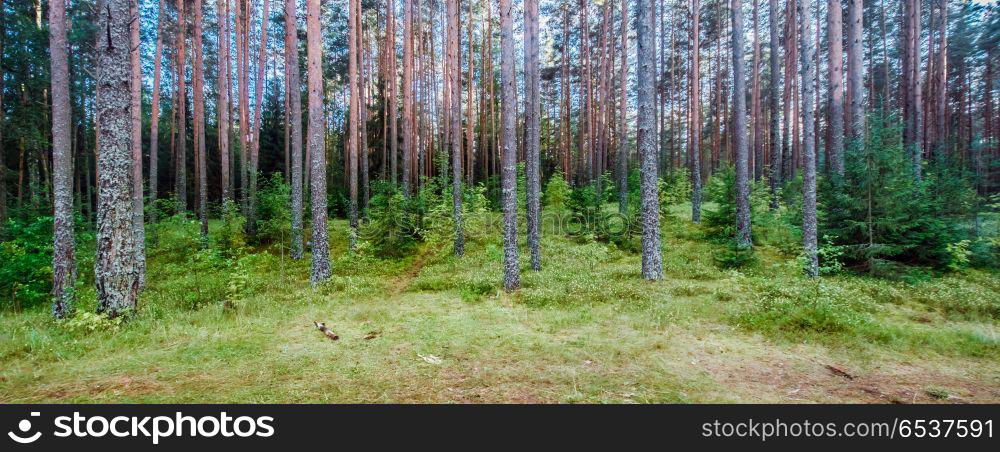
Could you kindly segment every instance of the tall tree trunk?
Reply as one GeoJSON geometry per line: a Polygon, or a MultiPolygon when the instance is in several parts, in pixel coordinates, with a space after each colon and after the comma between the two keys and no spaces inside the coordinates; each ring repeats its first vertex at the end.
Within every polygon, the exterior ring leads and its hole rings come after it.
{"type": "MultiPolygon", "coordinates": [[[[935,94],[935,136],[934,151],[939,159],[943,159],[947,140],[947,83],[948,73],[947,69],[948,47],[947,25],[948,13],[948,0],[938,0],[939,12],[939,49],[935,66],[937,72],[935,94]]],[[[987,115],[985,120],[986,140],[990,139],[990,124],[993,119],[992,115],[987,115]]],[[[984,94],[987,101],[990,96],[988,83],[984,94]]],[[[987,72],[991,62],[987,53],[987,72]]],[[[984,81],[990,77],[984,75],[984,81]]]]}
{"type": "Polygon", "coordinates": [[[922,83],[921,66],[921,0],[913,0],[905,3],[904,8],[905,12],[906,64],[904,68],[906,72],[907,88],[906,93],[908,106],[905,139],[906,150],[911,154],[913,173],[914,178],[918,180],[922,179],[922,161],[923,153],[921,144],[920,133],[923,127],[922,83]]]}
{"type": "Polygon", "coordinates": [[[178,26],[176,38],[176,49],[178,62],[176,68],[178,80],[176,93],[177,101],[177,137],[175,163],[175,194],[179,207],[183,210],[187,210],[186,146],[186,124],[187,120],[186,113],[186,80],[185,76],[186,58],[186,29],[185,0],[177,0],[178,26]]]}
{"type": "Polygon", "coordinates": [[[769,76],[770,128],[770,136],[769,141],[771,150],[768,169],[772,199],[771,208],[777,208],[778,198],[778,190],[782,182],[781,164],[782,160],[782,143],[780,123],[780,111],[779,96],[781,81],[779,55],[779,30],[778,25],[779,13],[777,0],[769,0],[769,43],[770,53],[769,58],[770,72],[769,76]]]}
{"type": "Polygon", "coordinates": [[[404,35],[403,58],[403,83],[402,87],[403,97],[403,168],[402,175],[404,196],[409,197],[411,190],[414,148],[416,144],[414,138],[414,70],[413,65],[414,61],[414,35],[413,0],[403,0],[404,10],[404,35]]]}
{"type": "MultiPolygon", "coordinates": [[[[449,121],[453,171],[452,176],[453,217],[454,225],[454,254],[461,257],[464,253],[464,233],[462,211],[462,185],[463,173],[462,158],[463,154],[461,124],[462,120],[461,107],[462,102],[461,87],[460,14],[458,0],[447,0],[447,23],[448,38],[447,42],[448,78],[447,82],[450,87],[449,121]]],[[[525,5],[526,13],[526,34],[529,34],[527,18],[532,0],[527,0],[525,5]]]]}
{"type": "Polygon", "coordinates": [[[517,243],[517,195],[516,166],[516,125],[514,41],[511,0],[500,0],[499,5],[501,24],[501,35],[502,133],[501,154],[502,164],[501,179],[502,191],[501,198],[504,222],[503,228],[504,256],[504,289],[509,292],[518,289],[520,285],[520,268],[517,243]]]}
{"type": "Polygon", "coordinates": [[[525,87],[525,109],[526,189],[528,242],[531,255],[531,267],[536,271],[541,269],[540,243],[540,192],[541,188],[540,153],[540,88],[538,0],[525,0],[524,11],[525,34],[524,41],[525,49],[524,53],[525,87]]]}
{"type": "MultiPolygon", "coordinates": [[[[308,146],[311,152],[311,196],[312,230],[311,249],[312,247],[311,282],[314,286],[328,279],[331,274],[327,225],[326,155],[323,145],[323,108],[322,57],[320,19],[320,0],[307,0],[307,62],[309,119],[308,132],[308,146]]],[[[360,12],[360,0],[352,0],[356,7],[355,14],[360,12]]]]}
{"type": "Polygon", "coordinates": [[[733,145],[735,151],[737,221],[736,244],[738,249],[748,249],[752,246],[750,208],[749,167],[749,157],[747,141],[746,94],[743,19],[744,21],[741,0],[731,0],[732,38],[732,62],[734,95],[733,118],[733,145]]]}
{"type": "Polygon", "coordinates": [[[357,5],[356,33],[359,77],[359,116],[360,120],[359,141],[359,165],[361,197],[360,209],[365,212],[368,206],[370,197],[369,168],[368,123],[368,72],[366,63],[367,59],[367,48],[365,41],[360,0],[357,5]]]}
{"type": "Polygon", "coordinates": [[[229,144],[230,111],[229,106],[230,102],[228,84],[231,76],[228,65],[229,55],[228,0],[217,0],[217,9],[219,16],[219,47],[218,51],[219,59],[217,85],[217,91],[218,135],[218,141],[221,171],[221,178],[220,183],[223,202],[232,199],[229,168],[230,149],[229,144]]]}
{"type": "MultiPolygon", "coordinates": [[[[628,146],[626,120],[627,106],[627,92],[628,72],[627,63],[628,21],[629,17],[628,10],[628,0],[622,0],[621,23],[621,62],[619,78],[620,87],[618,136],[617,165],[619,213],[624,215],[627,211],[628,205],[628,146]]],[[[673,55],[670,60],[673,61],[673,55]]]]}
{"type": "Polygon", "coordinates": [[[842,8],[840,0],[830,0],[827,18],[828,34],[828,72],[829,76],[828,103],[829,132],[827,146],[829,155],[832,161],[831,166],[834,174],[839,178],[844,177],[844,102],[843,95],[842,8]]]}
{"type": "Polygon", "coordinates": [[[140,290],[145,287],[146,262],[145,251],[143,174],[142,167],[142,121],[141,111],[142,99],[141,95],[142,77],[140,59],[140,41],[139,18],[136,3],[132,2],[130,6],[130,14],[133,19],[130,23],[130,38],[132,45],[130,52],[130,65],[132,76],[132,83],[130,88],[131,100],[131,121],[133,172],[133,210],[136,247],[136,261],[140,290]]]}
{"type": "MultiPolygon", "coordinates": [[[[849,0],[848,14],[847,83],[849,102],[847,120],[848,135],[857,147],[864,146],[865,118],[863,108],[863,88],[862,84],[863,68],[862,58],[863,6],[863,0],[849,0]]],[[[888,72],[886,69],[885,78],[886,87],[888,85],[888,72]]]]}
{"type": "Polygon", "coordinates": [[[198,200],[198,215],[200,222],[202,240],[207,240],[208,236],[207,184],[205,132],[205,103],[204,98],[205,86],[204,81],[205,77],[203,51],[203,10],[202,0],[194,0],[195,15],[194,20],[194,35],[193,40],[194,62],[193,74],[194,78],[193,101],[194,116],[195,150],[197,176],[198,200]]]}
{"type": "MultiPolygon", "coordinates": [[[[4,159],[3,136],[3,120],[0,118],[0,222],[5,223],[8,217],[7,208],[7,186],[6,182],[7,174],[7,167],[4,159]]],[[[0,80],[4,80],[4,48],[6,37],[6,23],[5,14],[0,14],[0,80]]],[[[4,90],[0,89],[0,111],[5,111],[3,106],[4,90]]],[[[0,11],[5,11],[5,0],[0,0],[0,11]]],[[[92,212],[88,208],[88,215],[92,212]]],[[[87,185],[89,190],[89,182],[87,185]]]]}
{"type": "MultiPolygon", "coordinates": [[[[266,84],[265,72],[268,44],[268,28],[270,12],[269,7],[271,3],[267,0],[263,0],[263,5],[260,34],[260,41],[257,58],[257,70],[255,84],[255,100],[252,129],[248,130],[251,135],[249,146],[247,173],[247,228],[251,235],[256,233],[256,200],[258,181],[258,174],[260,143],[260,134],[262,119],[262,108],[264,101],[264,88],[266,84]]],[[[246,42],[244,45],[249,46],[246,42]]]]}
{"type": "MultiPolygon", "coordinates": [[[[349,236],[349,248],[352,253],[355,249],[357,239],[358,217],[358,167],[360,115],[360,86],[358,72],[359,51],[357,38],[359,21],[356,4],[359,0],[349,0],[348,31],[348,41],[349,56],[348,67],[350,102],[349,106],[348,155],[348,162],[349,218],[350,231],[349,236]]],[[[312,106],[310,102],[310,114],[312,111],[312,106]]]]}
{"type": "Polygon", "coordinates": [[[291,174],[291,247],[290,254],[293,259],[301,259],[303,255],[303,191],[302,132],[301,95],[300,84],[298,46],[296,0],[285,0],[285,65],[288,88],[286,95],[289,99],[290,108],[291,174]]]}
{"type": "Polygon", "coordinates": [[[562,169],[567,182],[572,182],[572,176],[571,155],[572,149],[571,143],[572,139],[571,126],[570,120],[571,112],[570,100],[571,98],[571,84],[569,66],[568,60],[569,56],[569,9],[568,5],[563,5],[563,24],[562,35],[561,60],[560,89],[562,98],[560,116],[562,122],[561,127],[561,143],[562,169]]]}
{"type": "Polygon", "coordinates": [[[691,43],[690,74],[689,81],[691,89],[690,103],[691,103],[689,153],[690,176],[692,183],[692,221],[700,224],[701,212],[702,185],[701,178],[701,148],[700,141],[701,135],[700,74],[700,0],[691,0],[690,7],[692,17],[691,34],[691,43]]]}
{"type": "Polygon", "coordinates": [[[754,41],[753,45],[752,80],[752,103],[751,108],[752,112],[751,117],[753,132],[752,138],[753,160],[752,168],[755,181],[760,181],[763,176],[764,149],[763,144],[763,124],[760,85],[760,70],[761,48],[759,32],[759,0],[753,0],[753,31],[754,41]]]}
{"type": "Polygon", "coordinates": [[[387,8],[388,12],[386,36],[386,56],[388,64],[387,91],[386,108],[388,112],[389,130],[389,138],[390,170],[392,184],[398,183],[398,143],[397,128],[398,109],[397,105],[398,95],[397,85],[398,81],[396,49],[396,33],[395,0],[388,0],[387,8]]]}
{"type": "Polygon", "coordinates": [[[99,182],[95,275],[98,312],[113,317],[125,314],[134,309],[140,288],[137,261],[133,194],[134,183],[131,126],[131,90],[132,76],[129,57],[132,46],[129,27],[131,19],[128,0],[105,0],[103,11],[97,11],[99,32],[95,43],[97,95],[96,103],[99,138],[98,167],[99,182]]]}
{"type": "Polygon", "coordinates": [[[164,13],[163,0],[158,0],[158,19],[156,43],[154,58],[154,72],[150,124],[149,171],[149,202],[154,207],[150,212],[150,222],[156,222],[156,208],[155,208],[158,195],[158,174],[159,144],[158,140],[160,113],[159,107],[162,63],[163,37],[163,31],[166,20],[164,13]]]}
{"type": "Polygon", "coordinates": [[[638,101],[637,138],[641,172],[640,188],[641,194],[642,252],[642,277],[647,280],[658,280],[662,278],[662,259],[660,245],[656,122],[655,66],[656,62],[655,27],[655,0],[638,0],[637,9],[637,53],[638,57],[637,78],[638,101]]]}
{"type": "Polygon", "coordinates": [[[73,160],[71,149],[71,115],[66,30],[66,5],[64,0],[52,0],[49,6],[49,27],[51,66],[53,175],[53,197],[54,201],[53,230],[54,241],[52,269],[53,273],[52,295],[53,299],[52,311],[54,318],[63,318],[70,314],[73,308],[74,296],[73,285],[76,277],[75,248],[73,224],[73,190],[72,186],[73,160]]]}
{"type": "Polygon", "coordinates": [[[812,23],[811,16],[813,5],[812,0],[798,0],[797,6],[800,24],[802,96],[803,158],[803,246],[807,261],[805,271],[808,276],[814,277],[818,276],[817,233],[816,188],[816,157],[814,137],[814,116],[813,95],[814,83],[812,79],[815,75],[814,68],[816,51],[813,41],[812,23]]]}

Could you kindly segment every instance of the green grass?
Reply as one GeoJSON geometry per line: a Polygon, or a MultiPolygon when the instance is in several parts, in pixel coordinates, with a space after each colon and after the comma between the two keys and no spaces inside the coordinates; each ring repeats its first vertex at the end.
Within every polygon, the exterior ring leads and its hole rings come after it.
{"type": "MultiPolygon", "coordinates": [[[[1000,278],[994,273],[970,271],[910,283],[844,275],[811,281],[799,275],[796,258],[761,246],[754,267],[740,271],[719,269],[713,257],[720,246],[703,239],[703,232],[685,220],[688,207],[681,205],[664,226],[664,281],[650,283],[639,279],[640,257],[609,244],[548,235],[542,238],[543,270],[532,273],[522,248],[522,289],[510,295],[500,290],[502,250],[497,236],[472,233],[465,257],[454,258],[447,243],[425,243],[407,258],[387,260],[346,254],[346,224],[336,220],[331,226],[333,278],[316,289],[308,284],[309,261],[293,261],[279,248],[200,251],[191,224],[169,223],[151,233],[148,284],[135,317],[120,325],[82,314],[70,322],[53,321],[45,308],[0,315],[0,402],[555,402],[586,403],[713,402],[765,402],[1000,401],[1000,278]],[[312,326],[314,320],[326,322],[342,339],[331,342],[312,326]],[[849,370],[859,378],[852,382],[828,373],[826,364],[849,370]]],[[[92,313],[95,304],[91,276],[83,269],[78,310],[92,313]]]]}

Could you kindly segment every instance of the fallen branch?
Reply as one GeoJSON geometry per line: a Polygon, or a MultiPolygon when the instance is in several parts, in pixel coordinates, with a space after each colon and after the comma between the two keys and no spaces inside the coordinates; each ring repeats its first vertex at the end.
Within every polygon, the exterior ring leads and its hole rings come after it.
{"type": "Polygon", "coordinates": [[[834,374],[845,378],[849,380],[854,380],[855,376],[841,369],[828,364],[824,366],[834,374]]]}
{"type": "Polygon", "coordinates": [[[331,330],[322,322],[318,322],[314,321],[314,325],[315,325],[317,329],[324,333],[328,338],[335,341],[339,339],[339,336],[331,330]]]}

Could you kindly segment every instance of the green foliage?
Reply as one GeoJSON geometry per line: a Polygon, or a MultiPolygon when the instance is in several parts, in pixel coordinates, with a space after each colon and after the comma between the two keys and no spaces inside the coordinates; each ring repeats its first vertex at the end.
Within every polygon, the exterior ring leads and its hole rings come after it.
{"type": "Polygon", "coordinates": [[[102,314],[98,314],[87,311],[79,311],[69,318],[60,320],[57,323],[63,328],[76,333],[91,333],[101,331],[116,331],[121,328],[125,319],[129,317],[124,315],[111,318],[102,314]]]}
{"type": "Polygon", "coordinates": [[[413,210],[414,206],[420,205],[420,200],[407,200],[400,189],[393,184],[378,181],[373,187],[373,194],[368,207],[368,221],[359,227],[359,238],[370,246],[375,255],[386,257],[396,257],[404,255],[411,251],[420,238],[420,233],[413,210]]]}
{"type": "Polygon", "coordinates": [[[975,205],[975,193],[964,174],[943,161],[927,166],[920,181],[913,176],[911,162],[901,143],[901,127],[893,116],[873,116],[865,147],[853,146],[847,152],[845,177],[842,181],[825,181],[819,191],[825,214],[821,216],[820,230],[832,236],[834,245],[844,246],[842,260],[845,265],[889,276],[897,274],[908,265],[927,265],[943,269],[958,269],[968,264],[968,244],[960,243],[969,238],[966,225],[975,205]]]}
{"type": "Polygon", "coordinates": [[[686,168],[680,168],[667,173],[661,183],[659,189],[661,205],[674,205],[691,201],[692,189],[692,184],[690,176],[690,171],[686,168]]]}
{"type": "MultiPolygon", "coordinates": [[[[731,165],[720,170],[709,182],[706,195],[711,207],[704,209],[703,220],[707,237],[726,244],[731,250],[721,252],[716,261],[725,268],[737,267],[754,262],[745,252],[738,252],[732,242],[736,232],[736,193],[735,170],[731,165]]],[[[751,183],[750,201],[751,213],[751,231],[753,243],[757,246],[770,246],[776,248],[786,254],[796,254],[800,246],[800,223],[801,215],[793,213],[793,209],[785,206],[780,206],[776,209],[771,207],[772,196],[767,179],[751,183]]],[[[788,201],[795,202],[793,197],[788,201]]]]}
{"type": "Polygon", "coordinates": [[[545,187],[544,197],[545,206],[557,212],[563,212],[567,205],[572,189],[566,181],[565,174],[558,170],[553,173],[545,187]]]}
{"type": "Polygon", "coordinates": [[[273,173],[270,178],[266,179],[258,192],[257,221],[257,234],[256,239],[262,242],[278,243],[283,246],[289,239],[291,231],[291,186],[284,181],[283,176],[279,173],[273,173]]]}
{"type": "Polygon", "coordinates": [[[245,227],[246,219],[241,213],[238,205],[231,200],[224,200],[222,208],[222,218],[221,225],[214,232],[214,238],[218,247],[223,254],[231,257],[237,255],[243,251],[247,244],[245,232],[245,227]]]}
{"type": "Polygon", "coordinates": [[[17,309],[47,303],[52,286],[53,220],[51,216],[39,216],[30,220],[10,219],[3,226],[0,245],[0,307],[17,309]]]}

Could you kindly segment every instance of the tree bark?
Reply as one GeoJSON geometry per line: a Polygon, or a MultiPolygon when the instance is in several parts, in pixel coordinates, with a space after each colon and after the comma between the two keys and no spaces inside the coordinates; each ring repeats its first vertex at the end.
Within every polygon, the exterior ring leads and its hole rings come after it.
{"type": "MultiPolygon", "coordinates": [[[[307,0],[307,44],[309,121],[308,130],[308,145],[311,156],[311,191],[312,237],[310,242],[312,249],[311,282],[314,286],[326,281],[331,276],[327,223],[326,154],[323,145],[323,120],[322,57],[320,19],[320,0],[307,0]]],[[[360,0],[352,0],[357,7],[355,14],[360,11],[360,0]]]]}
{"type": "MultiPolygon", "coordinates": [[[[268,28],[270,12],[268,0],[263,0],[263,5],[260,34],[260,42],[257,61],[257,71],[255,83],[255,100],[252,129],[247,131],[252,134],[250,138],[247,171],[247,228],[251,235],[256,233],[256,202],[260,145],[260,134],[262,118],[262,108],[264,101],[264,88],[266,84],[265,72],[268,43],[268,28]]],[[[246,42],[244,45],[249,46],[246,42]]]]}
{"type": "Polygon", "coordinates": [[[404,197],[409,197],[411,190],[414,148],[415,144],[414,135],[414,74],[413,70],[414,50],[414,35],[413,0],[403,0],[404,10],[404,34],[403,57],[403,83],[402,87],[403,97],[403,157],[402,184],[404,197]]]}
{"type": "Polygon", "coordinates": [[[753,45],[752,78],[751,126],[753,130],[752,139],[752,170],[755,181],[760,181],[763,176],[764,151],[763,146],[763,124],[760,85],[760,69],[761,49],[759,33],[759,0],[753,0],[753,33],[754,41],[753,45]]]}
{"type": "Polygon", "coordinates": [[[662,278],[662,259],[660,247],[657,147],[656,124],[656,81],[655,8],[655,0],[638,0],[637,9],[637,42],[638,64],[637,69],[638,111],[637,138],[641,172],[640,188],[641,194],[642,251],[642,277],[647,280],[658,280],[662,278]]]}
{"type": "Polygon", "coordinates": [[[689,84],[691,88],[690,105],[691,103],[689,153],[690,176],[692,183],[692,222],[700,224],[701,214],[702,187],[701,176],[701,147],[700,143],[701,127],[700,82],[700,0],[691,0],[690,6],[692,18],[691,33],[691,60],[689,84]]]}
{"type": "MultiPolygon", "coordinates": [[[[862,84],[863,68],[862,58],[863,6],[863,0],[849,0],[848,15],[847,84],[848,96],[850,100],[847,118],[850,139],[859,147],[864,145],[865,118],[863,108],[863,88],[862,84]]],[[[886,83],[888,87],[888,77],[886,83]]]]}
{"type": "Polygon", "coordinates": [[[288,88],[286,95],[289,99],[290,108],[291,174],[291,247],[290,254],[293,259],[301,259],[303,255],[303,192],[302,131],[301,97],[299,69],[296,0],[285,0],[285,65],[288,88]]]}
{"type": "Polygon", "coordinates": [[[154,72],[150,124],[149,172],[149,202],[154,207],[150,212],[150,223],[156,222],[156,203],[158,195],[158,172],[159,144],[158,140],[160,113],[159,109],[161,80],[163,40],[163,30],[166,19],[163,6],[163,0],[158,0],[158,18],[156,46],[154,57],[154,72]]]}
{"type": "Polygon", "coordinates": [[[621,23],[620,35],[621,41],[621,63],[619,79],[620,87],[618,135],[619,144],[616,157],[617,163],[619,213],[624,215],[627,211],[628,205],[628,146],[626,120],[627,104],[627,89],[628,73],[627,62],[628,22],[629,17],[628,10],[628,0],[622,0],[621,23]]]}
{"type": "Polygon", "coordinates": [[[732,38],[732,61],[734,96],[733,117],[733,145],[735,149],[737,222],[736,245],[738,249],[748,249],[752,246],[750,209],[749,166],[749,158],[747,138],[746,96],[743,17],[743,13],[741,0],[731,0],[732,38]]]}
{"type": "Polygon", "coordinates": [[[177,66],[178,80],[176,93],[177,101],[177,135],[175,163],[175,195],[180,209],[187,210],[186,146],[186,124],[187,120],[186,113],[186,81],[185,77],[186,55],[186,29],[185,0],[177,0],[178,26],[176,38],[177,66]]]}
{"type": "Polygon", "coordinates": [[[780,108],[779,95],[781,82],[779,54],[779,33],[778,23],[779,13],[777,0],[769,0],[769,43],[770,53],[769,57],[770,71],[769,91],[770,113],[770,134],[769,143],[771,152],[769,161],[768,170],[772,198],[771,203],[772,208],[778,208],[778,191],[782,181],[781,163],[782,159],[782,143],[780,123],[780,108]]]}
{"type": "Polygon", "coordinates": [[[845,172],[844,163],[844,105],[843,90],[842,9],[840,0],[830,0],[827,17],[828,35],[828,72],[829,76],[828,103],[829,132],[827,146],[833,173],[838,178],[842,178],[845,172]]]}
{"type": "MultiPolygon", "coordinates": [[[[464,234],[462,210],[462,185],[463,173],[462,158],[463,154],[461,125],[462,121],[461,105],[462,103],[461,84],[460,19],[459,0],[447,0],[448,28],[448,84],[450,88],[450,114],[450,133],[453,171],[452,176],[453,217],[454,225],[454,255],[459,256],[464,255],[464,234]]],[[[530,10],[530,3],[536,0],[526,0],[525,8],[526,12],[526,35],[529,34],[527,16],[530,10]]]]}
{"type": "MultiPolygon", "coordinates": [[[[348,29],[348,48],[349,54],[348,69],[350,102],[349,106],[348,153],[348,163],[349,217],[349,248],[352,253],[355,249],[357,239],[358,217],[358,166],[360,115],[360,86],[358,72],[359,51],[357,38],[359,21],[356,3],[361,0],[349,0],[348,29]]],[[[310,115],[312,111],[311,96],[310,98],[310,115]]]]}
{"type": "Polygon", "coordinates": [[[142,117],[141,113],[142,99],[141,91],[142,83],[142,77],[140,59],[140,51],[139,18],[136,3],[132,2],[130,6],[130,14],[133,19],[130,23],[130,38],[131,42],[130,57],[130,65],[132,76],[132,83],[130,88],[131,100],[131,122],[133,170],[133,211],[136,246],[135,251],[140,290],[145,287],[146,261],[145,253],[144,202],[142,160],[142,117]]]}
{"type": "Polygon", "coordinates": [[[528,242],[531,256],[531,268],[536,271],[541,269],[540,242],[540,192],[541,188],[540,157],[540,100],[539,43],[538,0],[524,0],[525,48],[524,54],[525,86],[525,106],[526,190],[528,242]]]}
{"type": "Polygon", "coordinates": [[[815,52],[811,15],[813,8],[812,0],[798,0],[797,6],[800,24],[802,98],[803,158],[803,246],[806,259],[805,273],[812,278],[818,276],[817,233],[816,188],[816,157],[814,137],[814,109],[813,100],[815,52]]]}
{"type": "Polygon", "coordinates": [[[73,157],[71,149],[71,115],[66,30],[66,4],[64,0],[52,0],[49,6],[49,29],[51,66],[52,118],[53,174],[54,213],[53,218],[53,234],[54,238],[53,259],[52,313],[55,318],[64,318],[72,312],[75,297],[73,287],[76,275],[73,211],[73,190],[72,186],[73,164],[73,157]]]}
{"type": "Polygon", "coordinates": [[[134,183],[131,126],[131,89],[132,77],[129,58],[131,43],[129,26],[131,19],[128,0],[105,0],[103,11],[97,11],[99,32],[95,43],[97,96],[96,102],[99,137],[98,168],[99,182],[95,275],[98,312],[115,318],[134,309],[140,288],[139,284],[134,223],[133,187],[134,183]]]}
{"type": "Polygon", "coordinates": [[[504,256],[504,289],[510,293],[520,287],[520,273],[517,240],[517,192],[516,169],[516,122],[514,54],[514,39],[511,0],[499,0],[501,24],[501,53],[502,115],[501,156],[502,162],[501,181],[502,189],[501,198],[504,222],[503,228],[504,256]]]}
{"type": "Polygon", "coordinates": [[[205,77],[203,51],[203,9],[202,0],[194,0],[194,35],[193,40],[194,62],[193,75],[194,79],[193,98],[195,145],[198,197],[198,215],[200,222],[200,228],[202,240],[207,241],[208,237],[207,182],[205,132],[205,103],[204,98],[205,86],[204,81],[205,77]]]}
{"type": "Polygon", "coordinates": [[[217,92],[218,134],[218,141],[221,171],[221,178],[220,182],[223,203],[232,199],[229,168],[230,149],[229,142],[230,112],[229,108],[230,104],[228,82],[230,78],[228,63],[229,59],[229,30],[228,23],[229,9],[228,0],[217,0],[217,8],[219,16],[219,47],[218,51],[219,59],[217,85],[217,92]]]}

